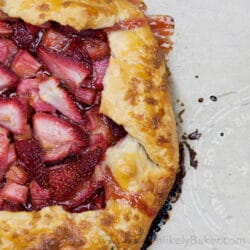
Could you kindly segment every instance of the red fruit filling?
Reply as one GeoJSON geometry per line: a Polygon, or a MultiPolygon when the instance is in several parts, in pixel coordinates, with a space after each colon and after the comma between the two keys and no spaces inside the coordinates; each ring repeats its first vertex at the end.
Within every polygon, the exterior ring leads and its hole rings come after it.
{"type": "Polygon", "coordinates": [[[59,205],[69,212],[80,212],[95,209],[102,209],[105,205],[105,187],[104,178],[100,179],[99,169],[108,147],[115,144],[126,135],[125,130],[107,117],[99,112],[104,76],[109,63],[110,51],[107,36],[104,30],[86,30],[79,32],[69,27],[62,26],[54,22],[50,22],[37,26],[25,23],[18,19],[10,18],[2,13],[0,17],[0,210],[17,211],[26,211],[39,210],[46,206],[59,205]]]}

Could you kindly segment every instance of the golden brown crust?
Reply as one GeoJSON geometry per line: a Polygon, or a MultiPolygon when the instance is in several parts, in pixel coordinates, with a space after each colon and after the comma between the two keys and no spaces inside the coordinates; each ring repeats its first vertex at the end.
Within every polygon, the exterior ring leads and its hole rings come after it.
{"type": "MultiPolygon", "coordinates": [[[[173,184],[178,166],[178,148],[175,124],[167,84],[167,75],[163,55],[149,27],[147,26],[125,31],[110,31],[108,35],[111,51],[111,60],[104,79],[104,88],[101,106],[101,111],[119,124],[124,126],[129,135],[114,147],[109,148],[101,168],[104,172],[106,167],[110,169],[117,183],[127,192],[140,195],[140,199],[147,208],[152,211],[158,211],[166,198],[173,184]]],[[[104,210],[91,211],[78,214],[67,213],[61,207],[47,207],[38,212],[23,212],[13,213],[4,211],[0,211],[0,246],[2,250],[23,249],[140,249],[153,219],[152,215],[133,205],[126,199],[121,199],[110,198],[104,210]]],[[[95,1],[85,0],[17,1],[0,1],[1,9],[13,17],[20,17],[26,21],[35,24],[41,24],[48,20],[54,20],[62,24],[67,24],[79,30],[89,28],[100,28],[113,26],[117,22],[135,18],[143,18],[141,12],[127,0],[99,0],[95,1]]]]}

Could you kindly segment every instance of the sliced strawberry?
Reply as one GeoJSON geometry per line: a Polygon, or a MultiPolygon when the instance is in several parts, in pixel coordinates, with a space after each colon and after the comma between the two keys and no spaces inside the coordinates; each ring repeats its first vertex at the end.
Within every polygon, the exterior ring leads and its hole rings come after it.
{"type": "Polygon", "coordinates": [[[56,109],[51,105],[41,100],[41,99],[39,96],[39,80],[36,78],[32,78],[28,79],[22,79],[18,84],[17,89],[17,93],[23,97],[25,97],[27,98],[29,103],[36,111],[37,112],[44,112],[55,113],[56,109]]]}
{"type": "Polygon", "coordinates": [[[85,64],[78,61],[72,58],[60,55],[52,52],[44,48],[37,48],[37,53],[39,57],[43,62],[54,77],[58,78],[63,80],[73,92],[79,87],[84,80],[89,74],[89,70],[85,64]]]}
{"type": "Polygon", "coordinates": [[[17,81],[17,77],[16,76],[13,72],[9,71],[9,69],[4,65],[0,63],[0,90],[7,89],[14,87],[17,81]]]}
{"type": "Polygon", "coordinates": [[[69,163],[71,164],[66,164],[53,167],[52,166],[49,170],[49,176],[50,192],[53,199],[53,200],[57,201],[61,201],[66,199],[70,197],[74,191],[74,190],[76,186],[81,180],[80,170],[78,165],[74,163],[69,163]]]}
{"type": "Polygon", "coordinates": [[[43,34],[43,36],[40,45],[44,46],[45,48],[53,50],[59,52],[63,51],[67,46],[69,42],[69,40],[67,37],[60,33],[54,30],[50,29],[43,34]]]}
{"type": "Polygon", "coordinates": [[[46,102],[41,99],[39,95],[39,89],[32,89],[30,92],[31,97],[30,102],[29,102],[32,107],[37,111],[35,112],[47,112],[52,113],[52,114],[56,112],[56,110],[53,106],[46,102]]]}
{"type": "Polygon", "coordinates": [[[86,153],[83,159],[78,161],[78,162],[66,164],[61,165],[49,168],[49,174],[50,192],[53,200],[58,201],[64,201],[70,199],[74,193],[77,186],[80,182],[84,180],[88,180],[92,175],[94,171],[94,168],[101,159],[102,157],[102,150],[98,149],[94,151],[86,153]]]}
{"type": "Polygon", "coordinates": [[[117,143],[121,138],[125,137],[127,133],[123,127],[122,125],[119,125],[114,122],[114,121],[109,118],[105,116],[103,116],[103,120],[104,122],[109,128],[111,132],[111,136],[112,140],[111,144],[117,143]]]}
{"type": "Polygon", "coordinates": [[[15,135],[14,138],[16,141],[25,140],[30,139],[32,136],[32,132],[31,128],[29,124],[28,123],[25,127],[25,129],[23,133],[19,135],[15,135]]]}
{"type": "Polygon", "coordinates": [[[14,99],[9,99],[7,100],[0,100],[0,125],[8,129],[12,132],[16,134],[21,134],[25,132],[26,119],[24,110],[23,109],[21,103],[14,99]]]}
{"type": "Polygon", "coordinates": [[[88,88],[78,88],[76,91],[75,96],[78,101],[84,103],[88,105],[92,105],[95,100],[96,95],[96,91],[94,89],[88,88]]]}
{"type": "Polygon", "coordinates": [[[76,126],[60,118],[55,117],[51,115],[43,113],[37,113],[33,118],[33,126],[35,134],[37,138],[40,142],[45,152],[45,158],[44,156],[45,161],[53,161],[61,159],[65,157],[72,152],[77,152],[88,145],[88,136],[83,130],[76,126]]]}
{"type": "Polygon", "coordinates": [[[0,35],[6,36],[11,35],[13,31],[11,26],[7,23],[2,21],[0,21],[0,35]]]}
{"type": "Polygon", "coordinates": [[[106,145],[110,145],[112,139],[112,135],[108,125],[103,121],[104,117],[103,115],[99,113],[99,107],[96,106],[86,112],[85,114],[88,122],[87,125],[88,132],[92,133],[91,134],[91,135],[96,134],[100,134],[103,136],[104,140],[106,143],[106,145]]]}
{"type": "Polygon", "coordinates": [[[45,189],[40,186],[37,182],[33,180],[30,185],[30,192],[31,202],[33,209],[38,210],[48,205],[49,205],[50,197],[50,193],[49,189],[45,189]]]}
{"type": "Polygon", "coordinates": [[[19,160],[23,163],[26,170],[38,183],[40,185],[45,188],[49,187],[48,186],[47,171],[45,165],[42,160],[43,158],[43,152],[38,141],[36,139],[32,138],[31,139],[18,141],[15,142],[16,149],[19,160]]]}
{"type": "MultiPolygon", "coordinates": [[[[63,202],[63,205],[66,206],[66,210],[67,208],[72,212],[77,212],[89,210],[88,207],[90,208],[91,203],[95,200],[94,199],[100,192],[103,188],[103,184],[102,181],[99,181],[95,180],[92,176],[92,179],[79,184],[76,188],[74,196],[69,200],[63,202]]],[[[96,204],[91,204],[94,205],[96,204]]]]}
{"type": "Polygon", "coordinates": [[[79,110],[67,92],[63,89],[59,87],[59,81],[53,78],[51,78],[39,84],[39,95],[42,100],[52,105],[53,106],[64,115],[74,121],[78,123],[82,123],[83,121],[79,110]]]}
{"type": "Polygon", "coordinates": [[[4,187],[1,191],[1,197],[5,200],[16,203],[23,204],[26,202],[28,194],[28,187],[14,183],[15,182],[7,182],[4,187]]]}
{"type": "Polygon", "coordinates": [[[16,45],[11,40],[7,39],[0,39],[0,62],[6,65],[7,66],[9,66],[12,61],[12,60],[14,56],[17,52],[18,50],[16,45]]]}
{"type": "Polygon", "coordinates": [[[8,164],[8,160],[9,144],[8,134],[8,130],[2,127],[0,127],[0,182],[4,176],[7,169],[8,164]]]}
{"type": "Polygon", "coordinates": [[[109,58],[104,58],[104,59],[96,61],[93,64],[93,71],[94,85],[97,90],[102,90],[103,88],[103,81],[106,71],[107,68],[109,63],[109,58]]]}
{"type": "Polygon", "coordinates": [[[12,163],[16,160],[16,155],[15,148],[14,144],[10,144],[9,147],[7,161],[7,165],[11,164],[12,163]]]}
{"type": "Polygon", "coordinates": [[[12,71],[13,71],[20,77],[28,78],[29,77],[33,77],[38,71],[41,67],[42,65],[28,52],[24,50],[20,50],[15,56],[11,66],[12,71]]]}
{"type": "Polygon", "coordinates": [[[104,57],[109,56],[110,52],[110,50],[108,45],[109,44],[101,40],[89,37],[82,40],[82,44],[86,49],[90,57],[93,61],[96,60],[100,59],[104,57]]]}
{"type": "Polygon", "coordinates": [[[6,177],[7,181],[13,182],[19,184],[25,184],[25,183],[28,179],[28,175],[24,169],[20,166],[15,164],[11,166],[10,167],[7,173],[6,172],[6,177]]]}

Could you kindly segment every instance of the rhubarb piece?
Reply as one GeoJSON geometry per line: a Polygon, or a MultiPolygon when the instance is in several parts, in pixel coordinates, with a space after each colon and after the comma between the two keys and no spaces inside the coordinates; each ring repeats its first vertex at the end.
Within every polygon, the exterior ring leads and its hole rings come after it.
{"type": "Polygon", "coordinates": [[[84,80],[89,74],[89,70],[85,64],[78,61],[72,58],[54,53],[44,48],[39,47],[38,49],[37,47],[37,53],[39,57],[43,62],[54,77],[58,78],[64,81],[71,90],[73,93],[79,87],[84,80]]]}
{"type": "Polygon", "coordinates": [[[104,58],[104,59],[96,61],[93,64],[93,71],[94,85],[97,90],[102,90],[103,88],[103,81],[106,71],[107,68],[109,63],[109,58],[104,58]]]}
{"type": "Polygon", "coordinates": [[[26,202],[28,194],[28,187],[14,183],[15,182],[7,182],[4,187],[1,191],[1,197],[5,200],[16,203],[23,204],[26,202]]]}
{"type": "Polygon", "coordinates": [[[67,56],[71,57],[79,61],[85,62],[89,69],[90,68],[91,68],[90,62],[91,60],[89,55],[81,39],[77,38],[75,38],[71,40],[63,54],[67,56]]]}
{"type": "Polygon", "coordinates": [[[101,159],[102,155],[102,150],[96,149],[95,151],[91,151],[85,154],[84,158],[74,163],[65,164],[49,168],[49,176],[50,192],[53,200],[58,201],[64,201],[70,199],[74,193],[77,186],[82,180],[87,180],[93,175],[94,169],[97,164],[101,159]]]}
{"type": "Polygon", "coordinates": [[[60,33],[54,30],[50,29],[49,28],[43,35],[40,45],[44,46],[45,48],[59,52],[63,51],[67,46],[69,42],[69,40],[67,37],[60,33]]]}
{"type": "Polygon", "coordinates": [[[83,120],[81,116],[80,111],[72,100],[67,92],[63,89],[59,87],[59,81],[53,78],[51,78],[39,84],[39,95],[42,100],[52,105],[53,106],[64,115],[74,121],[78,123],[82,123],[83,120]]]}
{"type": "Polygon", "coordinates": [[[107,42],[102,41],[97,39],[91,38],[86,38],[82,40],[82,43],[84,47],[85,47],[91,59],[94,61],[94,60],[98,60],[106,56],[109,56],[110,50],[107,42]]]}
{"type": "Polygon", "coordinates": [[[0,62],[6,65],[7,66],[9,66],[12,61],[12,60],[14,56],[17,52],[18,50],[16,45],[11,40],[7,39],[0,39],[0,62]]]}
{"type": "Polygon", "coordinates": [[[8,129],[12,132],[16,134],[21,134],[25,132],[26,119],[24,110],[23,109],[21,104],[15,99],[9,99],[7,100],[0,100],[0,125],[8,129]]]}
{"type": "Polygon", "coordinates": [[[35,76],[35,75],[41,67],[42,65],[28,52],[24,50],[20,50],[15,56],[11,66],[12,71],[14,72],[20,77],[26,78],[35,76]]]}
{"type": "Polygon", "coordinates": [[[9,69],[4,65],[0,63],[0,90],[7,89],[14,87],[17,81],[17,77],[16,76],[13,72],[9,71],[9,69]]]}
{"type": "Polygon", "coordinates": [[[8,130],[2,127],[0,127],[0,182],[4,176],[7,169],[8,161],[9,143],[8,134],[8,130]]]}
{"type": "Polygon", "coordinates": [[[84,103],[88,105],[92,105],[94,103],[96,95],[96,91],[94,89],[88,88],[78,88],[76,91],[75,96],[78,101],[84,103]]]}
{"type": "Polygon", "coordinates": [[[44,160],[47,161],[53,161],[61,159],[67,156],[68,154],[73,152],[78,153],[83,148],[88,145],[88,136],[83,130],[76,126],[60,118],[55,117],[51,115],[43,113],[36,113],[33,118],[33,126],[35,135],[40,142],[45,153],[44,160]]]}
{"type": "Polygon", "coordinates": [[[0,35],[6,36],[11,35],[13,31],[11,27],[8,23],[1,21],[0,22],[0,35]]]}
{"type": "Polygon", "coordinates": [[[31,139],[18,141],[15,142],[16,149],[19,160],[23,163],[26,170],[30,176],[34,178],[34,180],[36,180],[38,184],[45,188],[49,187],[48,186],[47,171],[42,159],[43,159],[43,152],[38,141],[36,139],[32,138],[31,139]]]}
{"type": "Polygon", "coordinates": [[[38,89],[39,87],[39,83],[38,79],[34,78],[30,78],[32,79],[21,79],[19,83],[18,81],[17,90],[17,94],[20,95],[26,95],[30,94],[30,90],[33,89],[38,89]]]}
{"type": "Polygon", "coordinates": [[[49,189],[45,189],[40,186],[37,182],[33,180],[30,185],[30,193],[32,208],[36,210],[38,210],[44,207],[49,205],[50,197],[50,191],[49,189]]]}
{"type": "Polygon", "coordinates": [[[7,173],[6,172],[6,177],[7,181],[13,182],[19,184],[25,184],[25,183],[28,179],[28,175],[24,169],[20,166],[16,165],[11,165],[9,169],[7,173]]]}

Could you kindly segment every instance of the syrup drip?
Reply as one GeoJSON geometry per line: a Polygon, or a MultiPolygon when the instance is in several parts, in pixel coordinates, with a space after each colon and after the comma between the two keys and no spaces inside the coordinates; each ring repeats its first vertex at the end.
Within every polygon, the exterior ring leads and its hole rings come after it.
{"type": "Polygon", "coordinates": [[[174,27],[174,22],[173,18],[169,16],[159,15],[150,15],[148,16],[147,17],[148,23],[150,26],[153,33],[155,37],[158,40],[160,47],[165,51],[163,52],[168,53],[172,47],[172,41],[170,40],[170,36],[173,35],[174,27]]]}

